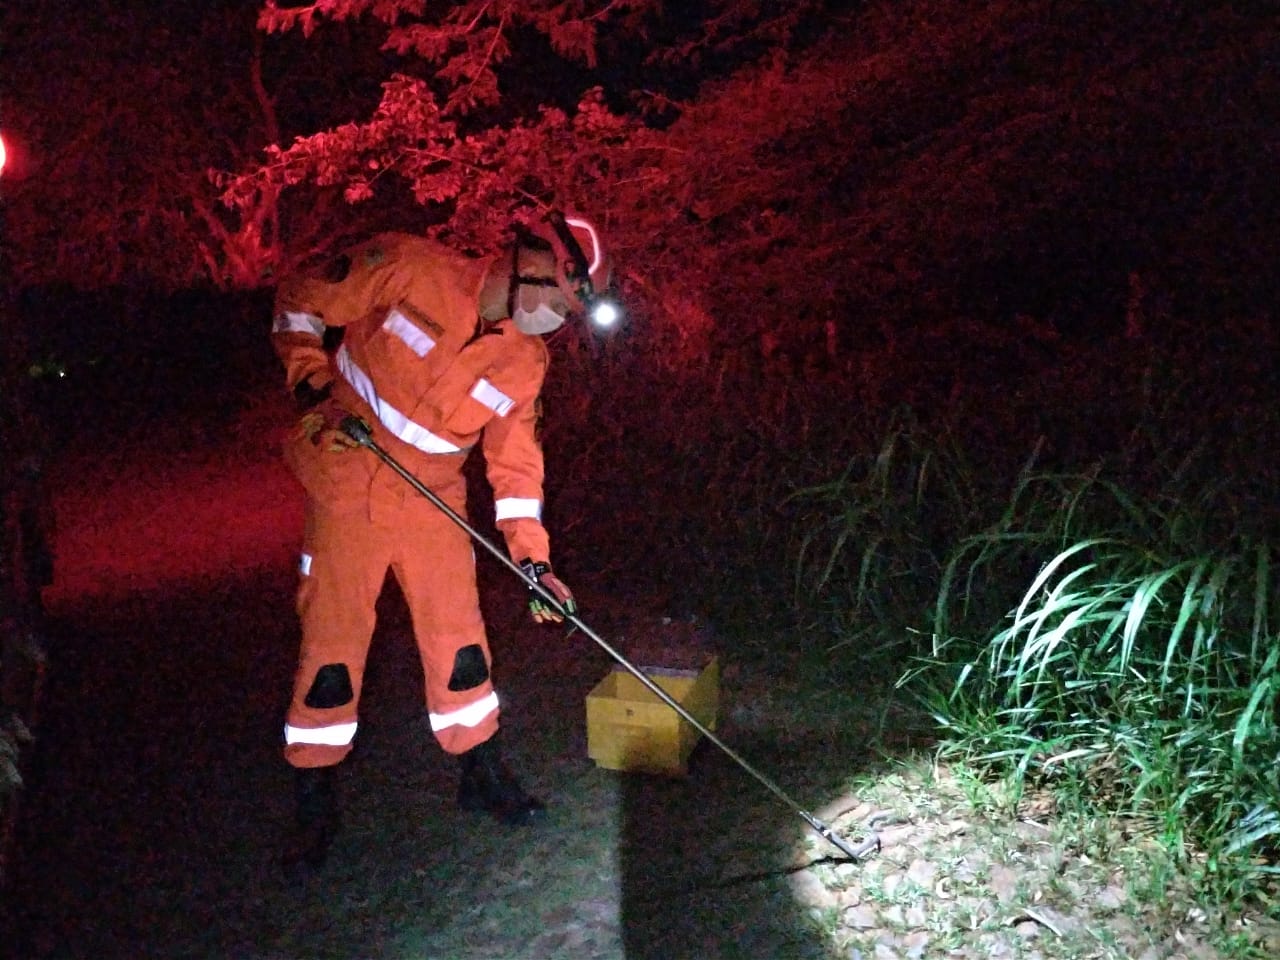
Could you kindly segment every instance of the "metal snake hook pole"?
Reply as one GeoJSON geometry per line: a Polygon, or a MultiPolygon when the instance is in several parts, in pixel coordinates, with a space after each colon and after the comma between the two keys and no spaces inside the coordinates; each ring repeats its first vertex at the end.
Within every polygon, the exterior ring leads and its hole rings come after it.
{"type": "Polygon", "coordinates": [[[339,429],[358,445],[368,449],[477,542],[569,622],[593,640],[623,667],[699,732],[807,822],[811,828],[853,860],[858,860],[879,846],[879,840],[874,836],[856,846],[848,842],[823,821],[804,809],[775,783],[755,768],[704,725],[646,674],[600,636],[576,615],[567,612],[555,597],[507,557],[506,553],[491,542],[372,439],[370,427],[358,417],[352,415],[343,419],[339,429]]]}

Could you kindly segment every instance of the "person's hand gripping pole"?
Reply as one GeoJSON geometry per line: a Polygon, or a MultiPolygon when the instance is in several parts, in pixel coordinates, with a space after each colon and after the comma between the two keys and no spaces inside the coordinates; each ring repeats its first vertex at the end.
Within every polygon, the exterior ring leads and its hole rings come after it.
{"type": "Polygon", "coordinates": [[[550,594],[555,602],[550,604],[542,594],[530,587],[529,608],[535,623],[562,623],[566,616],[573,617],[578,613],[578,605],[571,591],[554,573],[549,563],[537,562],[525,557],[519,564],[527,582],[543,587],[545,592],[550,594]]]}

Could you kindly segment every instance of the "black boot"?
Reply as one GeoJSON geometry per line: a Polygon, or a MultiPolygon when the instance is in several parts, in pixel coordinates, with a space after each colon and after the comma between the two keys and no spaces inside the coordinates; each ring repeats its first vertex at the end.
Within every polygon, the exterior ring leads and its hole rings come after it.
{"type": "Polygon", "coordinates": [[[545,818],[545,806],[541,801],[526,794],[502,761],[499,747],[495,736],[459,756],[462,773],[458,796],[459,807],[474,812],[486,812],[510,825],[527,825],[545,818]]]}
{"type": "Polygon", "coordinates": [[[309,868],[314,870],[323,866],[330,847],[339,829],[340,821],[336,787],[336,766],[314,768],[298,768],[295,772],[295,819],[283,857],[287,869],[309,868]]]}

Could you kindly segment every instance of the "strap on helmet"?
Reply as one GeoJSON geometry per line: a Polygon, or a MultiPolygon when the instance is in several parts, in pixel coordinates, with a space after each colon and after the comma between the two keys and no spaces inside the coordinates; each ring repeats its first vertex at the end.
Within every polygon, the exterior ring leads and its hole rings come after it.
{"type": "MultiPolygon", "coordinates": [[[[591,276],[592,263],[587,258],[571,229],[570,224],[561,211],[552,211],[548,216],[548,220],[570,259],[573,267],[573,272],[568,279],[581,291],[580,297],[584,302],[590,299],[593,292],[591,276]]],[[[574,220],[574,225],[580,225],[591,233],[594,242],[594,230],[587,222],[574,220]]]]}

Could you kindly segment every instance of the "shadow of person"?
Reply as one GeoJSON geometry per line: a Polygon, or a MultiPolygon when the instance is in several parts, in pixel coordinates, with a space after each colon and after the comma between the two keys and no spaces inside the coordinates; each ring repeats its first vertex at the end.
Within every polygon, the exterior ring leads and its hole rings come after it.
{"type": "MultiPolygon", "coordinates": [[[[694,750],[687,778],[675,779],[623,773],[620,865],[622,888],[621,920],[627,960],[749,958],[829,958],[836,955],[818,917],[792,893],[793,874],[804,865],[797,860],[799,841],[810,829],[800,816],[713,744],[704,741],[694,750]]],[[[827,733],[738,731],[733,748],[766,777],[785,770],[788,796],[794,788],[810,796],[829,797],[839,792],[856,764],[831,764],[833,743],[827,733]]]]}

